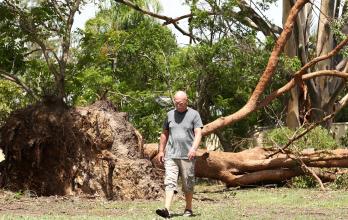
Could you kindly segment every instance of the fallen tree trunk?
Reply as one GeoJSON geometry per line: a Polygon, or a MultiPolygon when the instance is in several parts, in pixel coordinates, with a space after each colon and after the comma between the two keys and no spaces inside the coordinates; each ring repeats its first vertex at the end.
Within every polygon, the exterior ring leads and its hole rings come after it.
{"type": "MultiPolygon", "coordinates": [[[[278,183],[292,178],[296,176],[304,175],[308,172],[303,168],[302,163],[309,167],[320,178],[325,181],[335,181],[335,175],[323,172],[317,168],[328,167],[326,168],[335,167],[348,168],[348,149],[339,149],[327,151],[323,151],[303,152],[299,155],[294,155],[288,151],[284,153],[279,153],[271,157],[268,156],[273,154],[277,149],[257,147],[236,153],[226,152],[218,152],[202,150],[198,150],[196,160],[196,168],[195,166],[196,177],[208,178],[222,181],[229,187],[252,185],[256,185],[262,183],[278,183]]],[[[144,149],[144,153],[145,157],[149,158],[156,167],[163,168],[163,164],[159,163],[157,156],[157,144],[145,144],[144,149]]]]}

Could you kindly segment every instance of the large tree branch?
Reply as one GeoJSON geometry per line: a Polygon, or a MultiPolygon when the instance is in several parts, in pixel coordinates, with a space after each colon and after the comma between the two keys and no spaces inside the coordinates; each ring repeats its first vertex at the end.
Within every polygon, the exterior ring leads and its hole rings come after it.
{"type": "Polygon", "coordinates": [[[339,52],[343,47],[347,45],[348,41],[348,34],[346,38],[338,44],[335,48],[328,53],[324,55],[320,56],[317,57],[312,60],[306,64],[298,71],[294,74],[295,77],[305,74],[308,69],[315,64],[323,60],[330,58],[339,52]]]}
{"type": "MultiPolygon", "coordinates": [[[[237,13],[230,10],[226,12],[222,10],[209,11],[203,12],[209,15],[221,15],[225,14],[235,18],[245,25],[254,29],[258,30],[262,32],[267,36],[273,36],[275,39],[275,33],[280,34],[282,30],[281,28],[273,24],[269,24],[252,8],[244,1],[240,1],[238,4],[241,10],[237,13]]],[[[184,35],[188,36],[194,39],[200,40],[199,38],[184,30],[177,24],[180,20],[192,18],[196,15],[191,13],[176,17],[177,18],[170,17],[163,15],[158,14],[144,9],[132,2],[127,0],[115,0],[115,1],[126,5],[142,13],[150,16],[164,21],[163,25],[167,25],[171,24],[184,35]]]]}
{"type": "Polygon", "coordinates": [[[254,23],[249,22],[250,25],[254,24],[256,29],[260,30],[265,36],[273,36],[275,40],[276,38],[275,33],[279,34],[282,32],[282,28],[279,27],[273,24],[269,24],[269,22],[265,21],[253,8],[249,6],[247,2],[243,0],[238,1],[239,8],[242,10],[237,14],[244,17],[242,18],[248,18],[254,23]],[[244,16],[247,14],[249,16],[244,16]]]}
{"type": "Polygon", "coordinates": [[[283,31],[279,37],[274,47],[266,67],[257,85],[247,103],[239,110],[233,114],[226,117],[221,117],[210,123],[204,126],[202,135],[207,135],[212,133],[216,130],[231,124],[245,117],[254,111],[257,107],[260,97],[263,93],[266,87],[273,75],[278,63],[280,53],[281,53],[284,47],[286,42],[290,36],[296,19],[297,15],[302,8],[309,0],[298,0],[292,8],[290,12],[286,22],[284,26],[285,27],[283,31]]]}
{"type": "MultiPolygon", "coordinates": [[[[324,173],[316,167],[348,167],[348,149],[341,149],[310,152],[301,152],[297,157],[289,152],[281,153],[268,159],[267,156],[273,153],[275,149],[269,148],[263,148],[257,147],[236,153],[228,152],[218,152],[202,150],[197,150],[197,155],[195,169],[195,176],[200,177],[221,180],[228,186],[233,186],[254,185],[265,181],[275,183],[290,179],[295,176],[303,175],[310,172],[310,175],[315,176],[320,183],[320,178],[326,181],[331,181],[335,180],[335,176],[328,173],[324,173]],[[309,169],[302,169],[304,165],[309,169]]],[[[156,167],[163,168],[163,164],[158,162],[158,158],[155,156],[158,150],[157,144],[148,144],[144,146],[144,155],[150,159],[156,167]]]]}
{"type": "Polygon", "coordinates": [[[2,69],[0,69],[0,76],[7,80],[8,80],[15,83],[16,84],[31,96],[35,99],[34,100],[38,101],[39,99],[31,89],[23,82],[16,76],[12,74],[11,74],[6,71],[2,69]]]}
{"type": "MultiPolygon", "coordinates": [[[[329,70],[319,71],[311,73],[305,74],[310,67],[321,61],[329,58],[333,56],[339,52],[348,42],[348,37],[342,41],[331,51],[329,53],[315,58],[306,64],[298,71],[294,74],[294,78],[290,80],[287,84],[272,93],[264,99],[258,102],[259,96],[255,96],[257,99],[252,100],[253,96],[257,90],[257,86],[253,94],[246,105],[239,110],[235,113],[229,116],[220,118],[210,123],[204,127],[203,132],[203,136],[211,133],[216,129],[227,125],[235,122],[243,118],[251,113],[264,107],[270,103],[271,101],[287,92],[296,85],[299,77],[301,81],[306,80],[320,76],[335,76],[347,79],[348,77],[347,73],[335,70],[329,70]],[[217,127],[208,127],[213,125],[217,127]],[[259,103],[256,106],[255,103],[259,103]],[[247,105],[250,104],[250,106],[247,105]]],[[[263,90],[259,90],[259,94],[262,94],[264,89],[267,82],[263,82],[263,90]]],[[[259,86],[261,81],[267,70],[267,67],[258,85],[259,86]]]]}
{"type": "MultiPolygon", "coordinates": [[[[293,78],[286,84],[282,87],[273,92],[265,98],[261,100],[255,111],[260,109],[268,105],[271,101],[287,92],[296,85],[296,80],[293,78]]],[[[348,79],[348,73],[343,72],[335,70],[321,70],[323,71],[319,71],[305,74],[301,78],[301,80],[305,81],[316,77],[323,76],[331,76],[340,77],[346,79],[348,79]]]]}
{"type": "Polygon", "coordinates": [[[143,9],[139,6],[130,1],[126,0],[114,0],[117,2],[128,6],[132,8],[137,11],[142,12],[140,13],[146,14],[152,17],[160,19],[165,21],[165,24],[173,24],[175,28],[181,32],[182,34],[190,37],[193,39],[200,40],[199,38],[184,30],[177,24],[177,21],[182,20],[180,19],[186,18],[187,15],[181,16],[183,18],[176,18],[176,20],[170,17],[162,15],[157,14],[147,10],[143,9]]]}
{"type": "Polygon", "coordinates": [[[343,71],[345,72],[343,72],[336,70],[329,70],[319,71],[311,73],[305,74],[310,67],[323,60],[328,59],[332,57],[338,53],[348,42],[348,37],[342,41],[331,51],[327,54],[317,57],[313,59],[302,67],[301,69],[294,74],[294,78],[290,80],[287,84],[277,90],[273,92],[259,103],[257,110],[264,107],[270,103],[271,101],[287,92],[296,85],[296,78],[300,77],[301,79],[300,81],[306,80],[319,76],[335,76],[347,79],[347,73],[348,64],[346,67],[343,71]]]}

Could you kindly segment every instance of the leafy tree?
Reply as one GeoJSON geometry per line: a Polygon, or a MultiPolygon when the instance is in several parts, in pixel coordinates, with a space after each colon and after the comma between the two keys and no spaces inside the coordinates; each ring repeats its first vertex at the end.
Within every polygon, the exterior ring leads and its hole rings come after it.
{"type": "MultiPolygon", "coordinates": [[[[3,35],[8,36],[0,42],[6,47],[1,46],[1,50],[5,51],[7,45],[12,45],[16,46],[12,50],[15,54],[0,65],[2,76],[7,79],[12,78],[15,83],[25,88],[23,80],[18,77],[20,65],[20,62],[28,63],[33,62],[34,71],[41,70],[45,79],[50,79],[52,87],[46,85],[40,90],[44,92],[38,95],[53,95],[62,101],[66,99],[65,84],[65,78],[69,73],[70,52],[72,33],[72,27],[74,20],[74,15],[85,2],[81,0],[64,2],[51,0],[43,1],[28,1],[20,2],[12,0],[5,0],[0,3],[1,17],[0,25],[4,28],[3,35]],[[40,66],[38,70],[34,65],[40,66]],[[8,64],[12,62],[12,67],[8,64]],[[44,61],[44,66],[41,65],[44,61]],[[50,88],[45,90],[43,88],[50,88]]],[[[35,97],[37,94],[27,89],[25,89],[35,97]]],[[[32,78],[29,72],[27,79],[32,78]]]]}
{"type": "Polygon", "coordinates": [[[82,38],[81,48],[78,52],[77,56],[78,60],[74,73],[69,81],[71,90],[73,103],[78,105],[92,103],[96,98],[100,98],[107,91],[108,97],[116,104],[120,111],[124,111],[128,112],[131,120],[145,137],[149,141],[156,141],[165,110],[156,101],[159,96],[170,93],[165,82],[165,77],[170,57],[174,54],[177,49],[175,40],[169,29],[160,25],[155,21],[122,5],[113,5],[111,8],[100,11],[95,18],[88,21],[82,38]]]}

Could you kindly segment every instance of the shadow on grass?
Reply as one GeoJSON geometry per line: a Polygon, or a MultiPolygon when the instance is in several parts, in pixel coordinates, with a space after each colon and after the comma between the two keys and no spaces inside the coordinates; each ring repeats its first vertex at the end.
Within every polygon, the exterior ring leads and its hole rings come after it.
{"type": "MultiPolygon", "coordinates": [[[[171,218],[179,217],[183,217],[183,213],[172,213],[171,216],[171,218]]],[[[191,216],[186,218],[189,218],[187,219],[191,218],[198,217],[202,215],[199,213],[197,214],[195,213],[191,216]]]]}

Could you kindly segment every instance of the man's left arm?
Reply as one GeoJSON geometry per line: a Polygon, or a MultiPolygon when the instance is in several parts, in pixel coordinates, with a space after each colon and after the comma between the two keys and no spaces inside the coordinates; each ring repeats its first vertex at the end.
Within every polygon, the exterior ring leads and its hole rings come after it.
{"type": "Polygon", "coordinates": [[[189,152],[188,155],[189,160],[195,159],[194,158],[196,154],[196,150],[198,149],[202,136],[202,129],[199,127],[194,129],[194,140],[189,152]]]}

